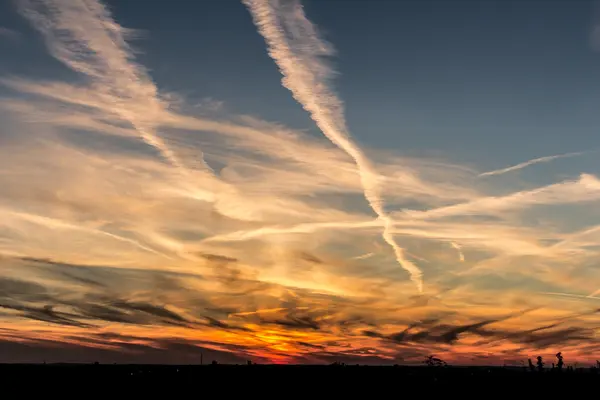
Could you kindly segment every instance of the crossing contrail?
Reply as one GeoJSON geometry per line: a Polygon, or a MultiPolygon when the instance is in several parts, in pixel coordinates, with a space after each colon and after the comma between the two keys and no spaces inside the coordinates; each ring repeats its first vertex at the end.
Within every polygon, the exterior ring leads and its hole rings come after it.
{"type": "Polygon", "coordinates": [[[319,37],[315,27],[307,18],[299,1],[261,0],[242,0],[249,10],[260,33],[265,40],[270,57],[274,60],[283,76],[282,83],[309,114],[324,135],[353,159],[359,174],[365,198],[383,224],[383,238],[393,250],[397,261],[408,273],[420,292],[423,291],[422,271],[406,257],[404,251],[396,242],[391,231],[392,221],[385,211],[380,192],[380,177],[360,148],[351,138],[347,129],[341,101],[329,87],[328,82],[334,72],[322,61],[320,57],[332,55],[333,49],[319,37]]]}

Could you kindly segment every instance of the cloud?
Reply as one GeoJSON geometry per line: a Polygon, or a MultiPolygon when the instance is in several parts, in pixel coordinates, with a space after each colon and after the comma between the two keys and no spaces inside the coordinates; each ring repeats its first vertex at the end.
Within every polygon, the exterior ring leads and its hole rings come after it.
{"type": "Polygon", "coordinates": [[[326,229],[328,230],[339,229],[366,228],[381,227],[381,222],[376,219],[371,221],[355,222],[338,222],[308,223],[300,224],[289,227],[264,227],[249,231],[239,231],[233,232],[223,235],[216,235],[207,239],[207,241],[242,241],[269,235],[303,233],[311,233],[326,229]]]}
{"type": "Polygon", "coordinates": [[[307,19],[299,1],[284,2],[264,0],[243,0],[252,14],[260,33],[265,39],[269,48],[269,54],[278,65],[283,76],[282,84],[291,91],[295,99],[306,109],[325,136],[354,160],[364,191],[364,196],[372,209],[383,222],[383,237],[393,250],[400,265],[409,273],[419,292],[423,291],[422,273],[418,267],[405,257],[403,249],[398,246],[390,232],[391,220],[384,209],[383,200],[380,195],[379,176],[362,151],[350,138],[344,119],[341,102],[329,89],[327,83],[333,72],[320,61],[319,57],[332,55],[332,49],[320,39],[313,24],[307,19]]]}
{"type": "Polygon", "coordinates": [[[0,103],[0,293],[1,345],[14,349],[23,341],[37,349],[9,359],[40,361],[45,354],[58,360],[95,358],[124,361],[198,360],[198,347],[225,360],[272,362],[420,363],[431,352],[451,362],[501,363],[503,355],[525,358],[543,346],[563,346],[555,332],[565,333],[564,350],[574,359],[585,360],[591,349],[580,338],[591,337],[599,317],[590,311],[599,276],[594,263],[598,256],[595,204],[598,200],[598,178],[590,172],[548,185],[514,180],[490,181],[477,179],[477,168],[437,157],[404,155],[402,150],[376,149],[354,143],[345,126],[342,105],[328,85],[334,71],[322,59],[331,52],[296,3],[280,3],[271,20],[291,30],[282,37],[296,61],[286,80],[304,106],[309,106],[330,138],[254,116],[232,114],[225,108],[196,107],[181,95],[157,90],[161,86],[133,56],[130,31],[119,25],[99,2],[41,1],[21,3],[21,11],[38,22],[52,54],[73,71],[59,76],[0,76],[4,89],[0,103]],[[401,241],[406,260],[418,263],[428,278],[427,292],[412,297],[414,283],[405,278],[381,230],[401,241]],[[530,306],[538,311],[505,321],[503,317],[530,306]],[[373,208],[364,202],[365,187],[374,206],[387,217],[372,217],[373,208]],[[586,298],[548,295],[543,292],[577,293],[586,298]],[[349,152],[360,158],[363,180],[349,152]],[[64,358],[47,346],[64,347],[64,358]]]}
{"type": "Polygon", "coordinates": [[[526,330],[508,331],[500,329],[486,328],[486,327],[499,321],[491,319],[458,326],[430,323],[412,325],[400,332],[387,335],[374,331],[368,331],[363,332],[366,336],[379,338],[399,343],[426,343],[451,345],[459,341],[463,335],[470,335],[484,339],[479,345],[490,345],[494,342],[507,341],[521,345],[528,345],[538,349],[552,347],[559,345],[564,346],[575,343],[593,341],[593,330],[577,327],[572,327],[557,329],[558,323],[526,330]]]}
{"type": "Polygon", "coordinates": [[[163,306],[159,306],[143,302],[116,301],[112,305],[117,308],[136,312],[140,312],[155,317],[172,324],[184,324],[187,322],[185,318],[170,310],[163,306]]]}
{"type": "Polygon", "coordinates": [[[235,262],[239,261],[236,258],[219,255],[211,254],[201,254],[201,256],[209,261],[220,263],[228,263],[235,262]]]}
{"type": "Polygon", "coordinates": [[[0,38],[6,38],[12,40],[18,39],[21,36],[19,32],[9,28],[3,27],[0,26],[0,38]]]}
{"type": "Polygon", "coordinates": [[[506,211],[541,205],[564,204],[595,201],[600,199],[600,181],[596,176],[589,174],[581,174],[578,179],[569,180],[534,189],[517,192],[504,196],[483,197],[472,201],[425,211],[406,211],[411,218],[420,219],[440,218],[463,215],[491,215],[506,211]]]}
{"type": "Polygon", "coordinates": [[[600,51],[600,25],[597,24],[593,26],[593,27],[590,34],[590,44],[593,50],[596,51],[600,51]]]}
{"type": "MultiPolygon", "coordinates": [[[[451,345],[459,350],[469,346],[474,336],[491,346],[502,347],[504,342],[534,348],[563,344],[568,347],[591,339],[591,327],[573,325],[562,327],[558,325],[584,322],[576,315],[531,329],[513,330],[506,326],[507,316],[462,323],[454,322],[458,316],[446,315],[447,322],[441,322],[441,314],[429,305],[417,323],[407,323],[407,317],[417,310],[410,307],[395,311],[389,300],[343,298],[276,284],[265,285],[240,272],[233,274],[222,271],[222,267],[239,262],[213,258],[209,260],[217,275],[227,277],[226,286],[214,286],[215,279],[208,275],[195,277],[162,271],[65,264],[57,261],[26,258],[19,260],[19,271],[45,285],[7,280],[0,294],[4,309],[12,312],[11,316],[48,323],[68,329],[68,350],[71,343],[79,343],[90,350],[85,353],[90,356],[103,349],[127,349],[134,352],[119,360],[137,360],[138,356],[154,352],[145,346],[162,349],[174,334],[169,329],[192,331],[204,339],[198,343],[184,339],[179,340],[182,346],[208,346],[236,357],[263,361],[283,359],[298,362],[328,362],[339,361],[361,363],[374,362],[378,359],[392,363],[399,362],[399,352],[405,361],[420,357],[428,352],[422,345],[451,345]],[[376,330],[378,326],[392,329],[392,333],[382,333],[376,330]],[[401,353],[392,346],[405,346],[401,353]],[[116,332],[131,332],[130,338],[116,332]],[[68,283],[77,283],[77,290],[68,283]],[[217,310],[228,307],[229,311],[217,310]]],[[[67,340],[64,333],[45,331],[46,337],[61,341],[67,340]]],[[[36,341],[33,330],[25,339],[36,341]]],[[[15,269],[0,268],[4,275],[15,269]]],[[[524,313],[513,314],[509,317],[517,318],[524,313]]],[[[586,313],[591,317],[595,318],[596,313],[586,313]]]]}
{"type": "Polygon", "coordinates": [[[354,257],[352,257],[356,260],[360,260],[369,258],[375,255],[375,253],[367,253],[365,254],[354,257]]]}
{"type": "Polygon", "coordinates": [[[145,142],[159,150],[167,160],[180,168],[184,169],[177,157],[163,140],[156,134],[154,116],[163,112],[165,105],[159,97],[157,90],[143,68],[133,62],[133,53],[125,40],[128,31],[115,23],[107,9],[100,2],[93,0],[84,0],[73,2],[62,0],[46,0],[40,1],[20,0],[20,10],[45,37],[47,46],[54,57],[73,70],[82,74],[90,80],[90,89],[95,92],[95,98],[98,103],[132,125],[145,142]]]}
{"type": "MultiPolygon", "coordinates": [[[[21,0],[19,9],[44,36],[50,53],[68,67],[86,77],[89,83],[87,87],[78,88],[81,94],[78,104],[102,110],[108,117],[103,120],[117,119],[131,125],[134,133],[148,145],[153,147],[179,172],[186,187],[196,174],[212,174],[212,169],[202,160],[200,148],[196,152],[196,159],[200,159],[201,171],[191,171],[177,153],[158,133],[159,122],[169,106],[167,100],[161,96],[151,79],[143,67],[135,62],[133,52],[125,39],[133,33],[114,22],[108,9],[101,3],[95,0],[83,0],[72,2],[65,0],[47,0],[39,1],[21,0]]],[[[46,95],[58,97],[67,102],[74,92],[63,92],[60,86],[50,84],[46,88],[46,95]]],[[[97,121],[90,121],[96,125],[97,121]]]]}
{"type": "Polygon", "coordinates": [[[420,330],[416,332],[409,332],[414,326],[410,326],[403,331],[386,336],[372,331],[366,331],[363,333],[368,336],[385,338],[400,343],[406,342],[427,343],[434,343],[451,344],[457,341],[462,333],[478,332],[478,329],[498,321],[494,320],[486,320],[471,324],[459,326],[449,326],[445,325],[435,326],[429,329],[420,330]]]}
{"type": "Polygon", "coordinates": [[[451,246],[456,249],[459,255],[459,258],[461,262],[464,262],[465,260],[464,254],[463,254],[461,246],[455,242],[450,242],[451,246]]]}
{"type": "Polygon", "coordinates": [[[43,286],[33,282],[29,282],[10,278],[0,278],[0,299],[7,300],[34,300],[43,301],[48,299],[49,295],[43,286]]]}
{"type": "Polygon", "coordinates": [[[51,304],[43,307],[31,307],[19,305],[0,304],[0,308],[11,310],[18,311],[20,316],[38,321],[47,322],[54,324],[66,326],[89,327],[90,325],[72,319],[70,315],[66,313],[56,312],[51,304]]]}
{"type": "Polygon", "coordinates": [[[589,43],[592,50],[596,51],[600,51],[600,5],[597,1],[593,1],[593,13],[592,22],[589,33],[589,43]]]}
{"type": "Polygon", "coordinates": [[[557,159],[578,156],[587,153],[585,152],[574,152],[570,153],[560,154],[558,155],[546,156],[533,159],[508,167],[502,169],[494,170],[486,172],[479,174],[479,178],[480,177],[505,174],[506,173],[522,169],[531,165],[549,162],[557,159]]]}
{"type": "Polygon", "coordinates": [[[211,112],[222,110],[224,106],[224,102],[220,100],[217,100],[209,97],[207,98],[201,99],[201,101],[195,104],[194,107],[202,109],[206,109],[208,111],[213,111],[211,112]]]}
{"type": "MultiPolygon", "coordinates": [[[[33,338],[20,342],[0,339],[0,346],[4,359],[9,363],[37,363],[44,361],[51,363],[85,363],[98,362],[102,364],[122,363],[127,364],[199,364],[202,359],[207,364],[213,360],[220,363],[243,364],[250,358],[235,354],[234,349],[228,350],[216,350],[190,340],[157,339],[149,337],[137,336],[128,337],[115,335],[111,337],[97,335],[92,337],[73,335],[67,339],[55,339],[33,338]]],[[[264,361],[257,358],[256,361],[264,361]]]]}

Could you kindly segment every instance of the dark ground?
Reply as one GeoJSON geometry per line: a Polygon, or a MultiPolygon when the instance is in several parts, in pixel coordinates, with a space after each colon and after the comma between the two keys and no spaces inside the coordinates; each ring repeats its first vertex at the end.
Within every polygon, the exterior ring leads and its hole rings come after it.
{"type": "Polygon", "coordinates": [[[525,389],[529,396],[542,393],[554,393],[555,399],[560,391],[568,394],[581,393],[590,398],[600,398],[600,372],[596,369],[580,369],[572,371],[555,371],[533,372],[518,368],[448,367],[426,367],[326,366],[226,365],[110,365],[50,364],[44,365],[0,364],[0,383],[5,390],[13,384],[29,392],[41,390],[48,394],[58,391],[64,394],[85,394],[108,391],[115,395],[129,393],[168,393],[200,393],[229,398],[233,393],[243,393],[251,397],[276,395],[284,398],[309,395],[318,398],[327,393],[344,397],[369,396],[404,397],[415,394],[421,397],[429,398],[428,394],[439,393],[464,395],[473,393],[481,396],[493,398],[500,394],[512,393],[518,399],[525,389]]]}

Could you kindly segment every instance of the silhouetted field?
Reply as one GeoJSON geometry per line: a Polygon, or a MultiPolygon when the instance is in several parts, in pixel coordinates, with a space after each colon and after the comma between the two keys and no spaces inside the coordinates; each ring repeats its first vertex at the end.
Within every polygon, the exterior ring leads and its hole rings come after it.
{"type": "Polygon", "coordinates": [[[445,367],[441,368],[396,366],[385,367],[371,366],[214,365],[111,365],[49,364],[45,365],[7,364],[0,366],[0,378],[3,384],[27,381],[34,390],[36,382],[50,391],[66,384],[66,388],[92,387],[96,390],[118,389],[149,390],[160,387],[170,390],[220,390],[225,393],[237,391],[280,393],[281,397],[293,397],[294,393],[320,392],[324,391],[350,394],[384,392],[392,389],[397,394],[403,391],[427,392],[433,389],[460,394],[475,392],[493,397],[494,393],[527,390],[542,392],[565,390],[575,393],[590,389],[596,394],[600,388],[600,374],[597,369],[578,369],[570,371],[547,370],[543,372],[531,371],[522,368],[474,367],[445,367]]]}

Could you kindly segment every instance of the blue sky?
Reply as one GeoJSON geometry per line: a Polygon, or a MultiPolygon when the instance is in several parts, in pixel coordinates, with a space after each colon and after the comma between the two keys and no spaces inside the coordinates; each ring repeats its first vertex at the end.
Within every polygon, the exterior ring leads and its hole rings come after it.
{"type": "MultiPolygon", "coordinates": [[[[552,2],[543,5],[538,2],[408,1],[348,2],[342,6],[336,1],[308,1],[305,5],[310,17],[322,29],[325,39],[335,44],[337,54],[332,62],[339,75],[334,83],[347,108],[347,120],[352,133],[362,143],[377,147],[392,146],[414,154],[433,152],[491,169],[550,154],[600,148],[595,130],[600,120],[596,111],[600,89],[597,78],[600,58],[590,45],[593,3],[582,1],[576,3],[552,2]]],[[[276,68],[262,49],[264,44],[246,15],[244,7],[236,1],[190,3],[180,0],[165,12],[158,3],[141,15],[135,5],[113,4],[115,10],[122,10],[123,22],[151,33],[137,45],[145,52],[145,63],[164,87],[200,97],[207,93],[237,112],[255,114],[274,121],[283,120],[292,127],[315,131],[304,110],[299,109],[276,77],[276,68]],[[183,35],[197,38],[192,47],[178,39],[183,35]],[[182,60],[176,67],[171,60],[182,60]]],[[[573,161],[572,174],[582,164],[593,167],[593,159],[573,161]]]]}
{"type": "MultiPolygon", "coordinates": [[[[392,146],[416,153],[436,151],[489,169],[545,155],[600,147],[595,130],[599,118],[596,111],[599,89],[597,81],[599,56],[590,45],[590,35],[593,25],[593,2],[581,1],[575,2],[459,1],[378,1],[375,6],[363,1],[351,1],[342,5],[334,1],[308,1],[305,6],[312,20],[322,29],[324,38],[334,44],[338,54],[332,62],[339,75],[334,83],[346,105],[349,126],[354,136],[363,143],[379,147],[392,146]]],[[[260,115],[269,120],[284,120],[294,128],[315,130],[305,112],[297,107],[277,78],[276,68],[265,53],[262,39],[256,32],[242,4],[234,0],[215,2],[192,2],[175,0],[166,10],[160,3],[147,4],[142,14],[135,3],[108,1],[108,6],[117,13],[123,25],[144,32],[132,45],[141,52],[138,57],[152,73],[161,89],[177,91],[197,100],[209,98],[226,103],[234,112],[260,115]],[[193,42],[181,41],[181,37],[194,37],[193,42]]],[[[4,41],[3,48],[18,56],[3,59],[2,68],[9,73],[21,72],[24,68],[44,74],[61,69],[39,52],[39,42],[24,46],[4,41]]],[[[36,42],[29,27],[8,3],[4,5],[2,26],[17,30],[36,42]]]]}
{"type": "MultiPolygon", "coordinates": [[[[597,315],[589,313],[599,298],[600,183],[599,154],[600,55],[593,32],[599,21],[594,1],[346,1],[286,0],[131,2],[111,0],[19,0],[0,4],[0,260],[1,283],[22,289],[0,292],[7,311],[0,318],[38,346],[45,346],[36,332],[42,324],[56,343],[77,335],[90,355],[89,338],[125,329],[142,344],[168,348],[173,337],[195,347],[213,349],[219,357],[277,362],[328,362],[335,353],[338,359],[378,363],[415,362],[433,351],[459,363],[501,362],[566,348],[578,359],[597,351],[597,315]],[[444,332],[491,318],[494,322],[449,341],[444,332]],[[533,335],[530,330],[560,320],[558,328],[533,335]],[[416,334],[400,344],[393,337],[405,328],[416,334]],[[160,336],[152,327],[169,327],[160,336]]],[[[118,359],[120,342],[112,343],[115,351],[101,354],[107,360],[118,359]]],[[[6,331],[1,339],[12,344],[14,334],[6,331]]]]}

